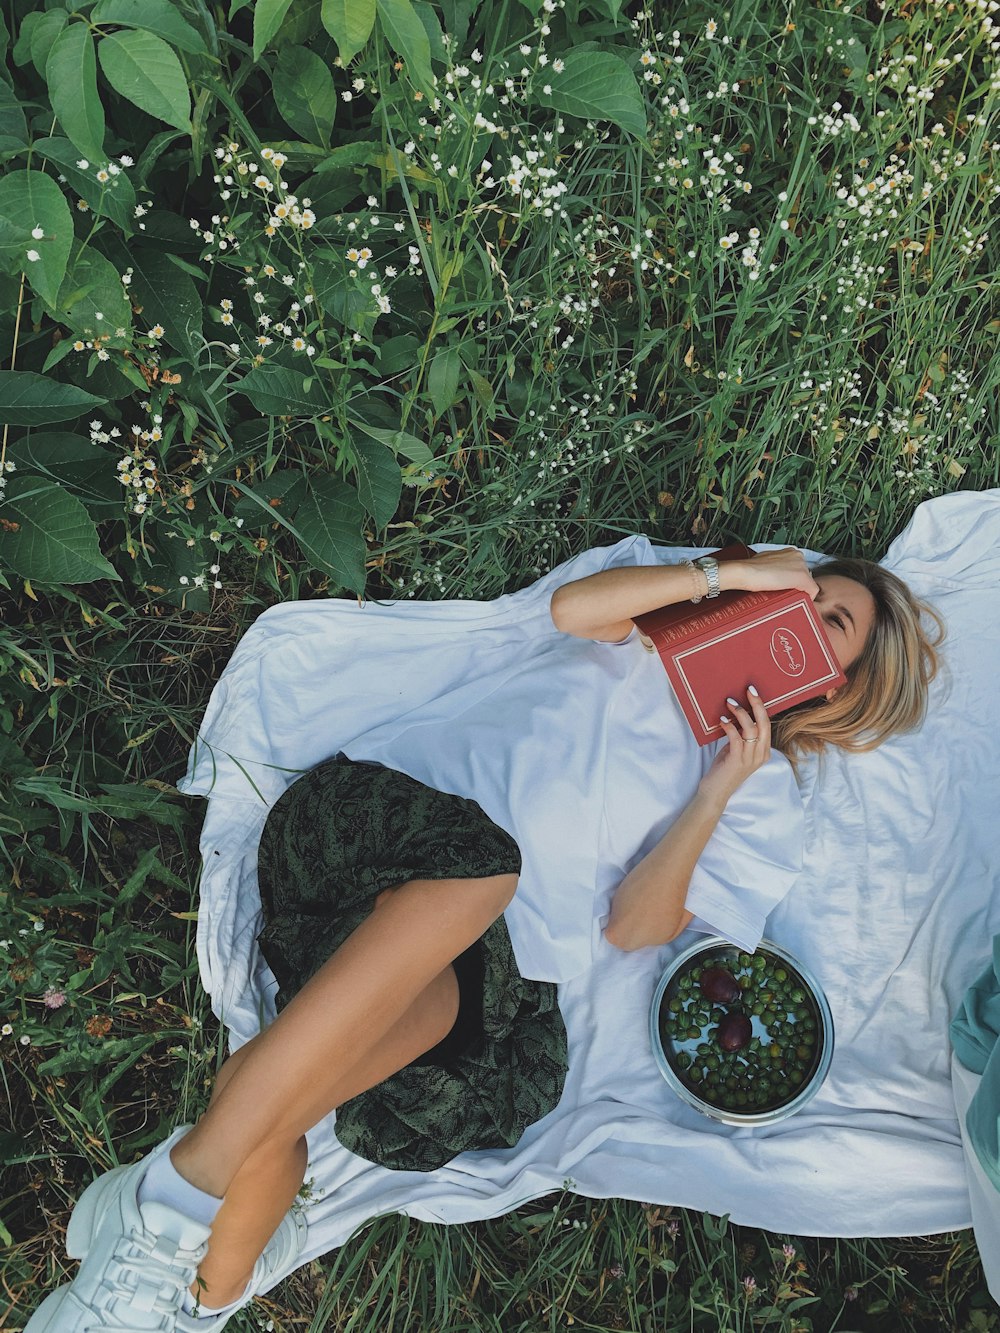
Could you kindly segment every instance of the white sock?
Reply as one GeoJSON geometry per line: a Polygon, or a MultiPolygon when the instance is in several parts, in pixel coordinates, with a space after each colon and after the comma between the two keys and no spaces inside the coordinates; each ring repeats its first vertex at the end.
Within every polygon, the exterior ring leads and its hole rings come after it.
{"type": "Polygon", "coordinates": [[[139,1206],[151,1201],[162,1203],[207,1226],[211,1225],[221,1207],[223,1200],[196,1187],[182,1177],[173,1165],[168,1151],[154,1159],[138,1184],[137,1199],[139,1206]]]}

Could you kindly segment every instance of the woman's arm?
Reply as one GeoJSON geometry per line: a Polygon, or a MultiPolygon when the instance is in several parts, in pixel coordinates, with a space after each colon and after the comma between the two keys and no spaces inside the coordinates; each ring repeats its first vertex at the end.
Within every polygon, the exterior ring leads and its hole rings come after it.
{"type": "Polygon", "coordinates": [[[759,697],[750,693],[750,711],[739,706],[733,709],[735,720],[721,723],[729,740],[699,784],[698,791],[657,845],[625,877],[615,894],[605,936],[615,946],[626,951],[675,940],[693,918],[684,905],[693,869],[721,818],[730,797],[746,779],[770,758],[770,721],[759,697]]]}
{"type": "MultiPolygon", "coordinates": [[[[555,628],[578,637],[619,642],[632,631],[632,617],[664,606],[689,600],[692,596],[707,593],[707,577],[696,567],[696,580],[687,565],[659,565],[609,569],[566,584],[556,589],[550,602],[550,611],[555,628]]],[[[795,547],[758,554],[752,560],[724,561],[718,564],[721,590],[769,590],[800,587],[814,597],[819,589],[809,573],[802,555],[795,547]]]]}

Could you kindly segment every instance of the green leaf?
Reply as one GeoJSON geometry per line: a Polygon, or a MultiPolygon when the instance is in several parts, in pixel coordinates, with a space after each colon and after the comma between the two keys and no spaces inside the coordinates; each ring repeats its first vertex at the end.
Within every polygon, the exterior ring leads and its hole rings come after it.
{"type": "Polygon", "coordinates": [[[431,61],[439,61],[444,65],[448,65],[448,49],[445,44],[440,20],[431,4],[426,0],[411,0],[414,10],[421,22],[428,37],[431,61]]]}
{"type": "MultiPolygon", "coordinates": [[[[278,29],[272,44],[275,49],[281,49],[285,44],[305,46],[310,45],[321,30],[321,0],[295,0],[278,29]]],[[[328,48],[323,41],[321,49],[325,52],[328,48]]]]}
{"type": "Polygon", "coordinates": [[[97,87],[95,51],[89,29],[84,22],[69,23],[58,36],[50,49],[45,70],[45,78],[53,110],[65,134],[85,158],[94,159],[99,166],[104,164],[105,115],[97,87]]]}
{"type": "Polygon", "coordinates": [[[245,527],[254,531],[262,531],[277,519],[279,510],[282,518],[292,521],[305,490],[305,478],[301,470],[290,468],[278,469],[274,471],[266,478],[251,488],[252,496],[258,497],[260,502],[248,495],[242,496],[232,511],[233,518],[243,518],[245,527]]]}
{"type": "Polygon", "coordinates": [[[16,151],[27,144],[27,126],[20,100],[14,90],[5,83],[0,82],[0,151],[16,151]]]}
{"type": "MultiPolygon", "coordinates": [[[[0,218],[21,232],[24,242],[22,265],[34,290],[50,304],[54,301],[65,273],[74,234],[72,214],[64,195],[54,180],[42,171],[18,170],[7,173],[0,181],[0,218]],[[36,227],[43,228],[44,236],[38,240],[30,235],[36,227]],[[38,253],[39,259],[33,262],[27,259],[28,250],[38,253]]],[[[3,239],[8,242],[12,239],[8,230],[3,239]]]]}
{"type": "Polygon", "coordinates": [[[403,334],[387,340],[378,347],[379,359],[379,377],[384,381],[390,377],[415,373],[419,358],[419,341],[411,334],[403,334]]]}
{"type": "Polygon", "coordinates": [[[169,345],[195,363],[203,348],[203,304],[199,290],[193,279],[174,264],[169,254],[160,249],[155,250],[138,245],[127,247],[116,239],[106,243],[107,253],[121,274],[130,266],[133,270],[129,293],[131,299],[142,310],[136,317],[137,325],[144,332],[159,323],[165,330],[164,339],[169,345]]]}
{"type": "Polygon", "coordinates": [[[395,514],[398,507],[402,488],[402,477],[400,468],[391,451],[382,444],[370,438],[358,437],[351,444],[357,463],[358,489],[361,501],[365,509],[372,517],[377,527],[384,528],[395,514]]]}
{"type": "Polygon", "coordinates": [[[477,399],[490,419],[495,415],[495,396],[493,388],[489,381],[477,371],[467,367],[468,375],[477,399]]]}
{"type": "Polygon", "coordinates": [[[425,29],[409,0],[376,0],[377,12],[383,30],[392,47],[404,60],[408,77],[415,87],[429,95],[433,93],[435,81],[431,68],[429,40],[425,29]]]}
{"type": "Polygon", "coordinates": [[[92,339],[103,334],[111,336],[111,346],[121,346],[130,342],[132,329],[132,311],[118,272],[112,263],[91,246],[84,249],[79,242],[74,242],[74,250],[56,300],[51,305],[55,318],[69,326],[81,339],[92,339]],[[120,335],[115,331],[120,328],[125,332],[120,335]]]}
{"type": "Polygon", "coordinates": [[[68,23],[68,14],[63,10],[50,10],[42,14],[38,22],[32,29],[30,39],[30,58],[36,69],[40,78],[45,79],[45,71],[48,55],[55,40],[68,23]]]}
{"type": "Polygon", "coordinates": [[[254,9],[253,32],[253,59],[256,63],[277,32],[291,4],[291,0],[258,0],[254,9]]]}
{"type": "Polygon", "coordinates": [[[82,503],[55,484],[28,479],[9,489],[1,512],[4,520],[0,528],[0,564],[24,578],[41,583],[87,583],[102,578],[121,580],[114,568],[100,553],[96,526],[82,503]]]}
{"type": "Polygon", "coordinates": [[[342,585],[359,594],[363,592],[365,580],[364,570],[366,549],[362,533],[363,512],[357,491],[345,482],[328,474],[320,474],[309,477],[309,492],[298,508],[295,523],[300,535],[305,554],[313,560],[318,568],[338,579],[342,585]]]}
{"type": "Polygon", "coordinates": [[[197,30],[183,19],[175,6],[168,0],[100,0],[89,17],[93,24],[110,23],[152,31],[178,49],[193,54],[208,54],[205,42],[197,30]]]}
{"type": "Polygon", "coordinates": [[[458,347],[448,346],[439,351],[432,359],[427,379],[427,388],[434,407],[435,415],[439,417],[456,401],[462,369],[462,364],[458,347]]]}
{"type": "Polygon", "coordinates": [[[322,0],[321,18],[324,28],[336,43],[342,63],[346,66],[367,43],[374,25],[376,13],[376,0],[322,0]]]}
{"type": "Polygon", "coordinates": [[[185,132],[191,133],[191,108],[187,80],[178,57],[169,45],[154,34],[143,30],[125,30],[106,35],[99,44],[98,53],[102,70],[109,83],[121,95],[145,112],[185,132]]]}
{"type": "Polygon", "coordinates": [[[331,171],[341,172],[346,168],[362,165],[372,165],[382,154],[382,146],[380,141],[370,140],[359,140],[334,147],[315,168],[315,176],[331,171]]]}
{"type": "Polygon", "coordinates": [[[32,426],[75,419],[90,409],[105,405],[106,399],[94,395],[74,385],[61,383],[41,374],[25,371],[0,370],[0,424],[32,426]]]}
{"type": "Polygon", "coordinates": [[[306,376],[302,372],[272,363],[266,363],[253,368],[238,384],[238,391],[246,395],[257,410],[267,415],[280,416],[286,415],[315,416],[327,409],[328,403],[315,376],[306,376]]]}
{"type": "Polygon", "coordinates": [[[281,47],[272,77],[272,86],[276,104],[283,119],[307,141],[328,147],[337,108],[337,93],[332,76],[321,57],[304,47],[291,45],[281,47]]]}
{"type": "MultiPolygon", "coordinates": [[[[60,484],[87,504],[103,509],[112,504],[118,516],[125,498],[125,489],[119,481],[115,466],[117,460],[115,452],[92,442],[85,433],[66,431],[31,431],[9,446],[7,455],[16,461],[19,477],[34,474],[60,484]]],[[[69,343],[68,338],[61,346],[69,343]]]]}
{"type": "Polygon", "coordinates": [[[564,69],[558,74],[547,68],[535,76],[534,97],[540,104],[572,116],[591,121],[609,120],[636,138],[643,139],[646,134],[646,116],[644,104],[633,72],[621,58],[609,52],[589,50],[568,51],[564,59],[564,69]],[[546,86],[552,87],[548,95],[541,90],[546,86]]]}
{"type": "Polygon", "coordinates": [[[88,157],[88,170],[82,170],[76,165],[81,155],[68,138],[54,137],[37,140],[34,146],[45,159],[56,164],[72,189],[86,201],[93,213],[110,218],[129,238],[135,230],[136,197],[132,182],[123,170],[104,183],[97,181],[95,169],[88,157]]]}
{"type": "Polygon", "coordinates": [[[17,39],[11,54],[15,66],[20,68],[25,66],[31,61],[31,40],[35,29],[44,17],[44,13],[36,9],[26,13],[20,22],[17,32],[17,39]]]}
{"type": "Polygon", "coordinates": [[[406,432],[373,426],[363,421],[352,418],[351,424],[366,435],[391,449],[394,453],[401,454],[411,462],[421,465],[426,465],[433,461],[433,454],[426,444],[406,432]]]}

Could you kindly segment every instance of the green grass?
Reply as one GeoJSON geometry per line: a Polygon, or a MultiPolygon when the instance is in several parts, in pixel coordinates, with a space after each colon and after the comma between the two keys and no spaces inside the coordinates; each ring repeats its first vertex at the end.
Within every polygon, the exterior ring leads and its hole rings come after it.
{"type": "MultiPolygon", "coordinates": [[[[11,368],[96,393],[105,404],[74,421],[3,427],[7,519],[31,520],[29,489],[48,486],[118,576],[28,566],[8,527],[0,531],[0,848],[11,887],[0,891],[0,1051],[7,1124],[0,1126],[0,1323],[18,1330],[40,1295],[73,1273],[61,1245],[72,1202],[95,1173],[136,1158],[205,1105],[226,1044],[199,984],[194,953],[201,805],[173,792],[215,680],[255,615],[280,600],[346,595],[360,577],[368,597],[491,597],[525,585],[574,552],[638,531],[664,542],[776,541],[878,557],[928,495],[1000,485],[997,202],[1000,68],[983,15],[971,5],[744,2],[653,11],[590,0],[536,13],[532,2],[429,6],[455,41],[431,48],[442,104],[432,108],[380,28],[345,71],[316,5],[297,1],[254,60],[253,13],[177,0],[177,9],[218,55],[178,55],[198,112],[192,134],[176,133],[103,81],[109,153],[131,152],[150,231],[126,230],[88,177],[61,182],[83,250],[119,270],[134,261],[132,326],[99,357],[82,267],[71,267],[58,302],[45,298],[34,263],[0,246],[0,340],[11,368]],[[645,141],[598,77],[590,122],[561,104],[555,62],[589,41],[632,73],[645,141]],[[316,54],[336,94],[336,116],[313,130],[289,104],[281,50],[316,54]],[[263,230],[269,210],[292,190],[316,211],[313,228],[263,230]],[[336,495],[346,564],[309,524],[310,503],[336,495]],[[237,174],[265,145],[287,155],[269,196],[237,174]],[[241,385],[254,367],[277,373],[301,409],[241,385]],[[116,479],[127,447],[155,480],[149,495],[116,479]],[[286,320],[317,348],[313,363],[276,327],[286,320]],[[323,412],[310,408],[303,372],[321,386],[323,412]],[[164,248],[182,260],[177,272],[155,268],[164,248]],[[48,363],[76,339],[88,347],[48,363]]],[[[892,1240],[814,1240],[756,1232],[676,1209],[560,1193],[490,1222],[443,1228],[386,1217],[234,1318],[233,1330],[560,1330],[984,1333],[1000,1328],[970,1234],[892,1240]]],[[[10,170],[47,170],[36,144],[61,127],[30,0],[8,0],[6,76],[26,125],[23,150],[12,110],[0,154],[10,170]]]]}

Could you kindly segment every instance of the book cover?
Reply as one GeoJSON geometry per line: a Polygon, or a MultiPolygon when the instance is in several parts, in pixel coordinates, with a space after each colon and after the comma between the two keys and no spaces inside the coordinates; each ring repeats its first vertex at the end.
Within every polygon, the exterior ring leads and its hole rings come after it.
{"type": "MultiPolygon", "coordinates": [[[[773,592],[725,591],[715,599],[675,604],[633,617],[642,639],[658,652],[674,692],[699,744],[705,745],[726,737],[718,721],[720,714],[732,715],[726,697],[746,701],[748,684],[754,683],[771,717],[846,682],[811,598],[803,591],[792,589],[773,592]]],[[[755,553],[744,547],[728,547],[712,554],[719,560],[750,557],[755,553]]]]}

